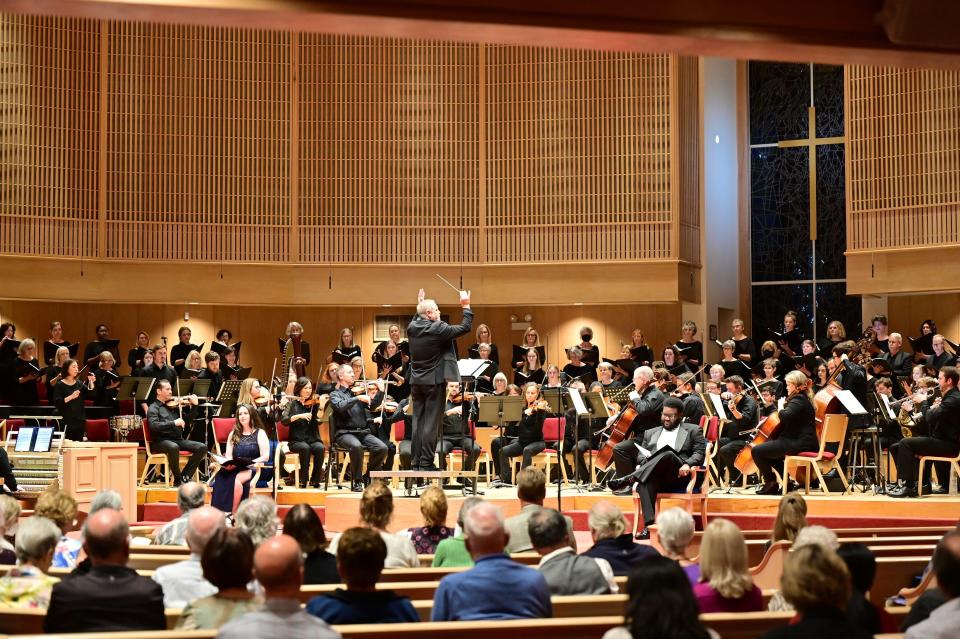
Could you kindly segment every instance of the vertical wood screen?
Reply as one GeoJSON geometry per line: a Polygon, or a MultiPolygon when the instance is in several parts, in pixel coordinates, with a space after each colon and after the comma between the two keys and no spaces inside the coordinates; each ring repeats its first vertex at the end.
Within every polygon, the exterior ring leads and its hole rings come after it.
{"type": "Polygon", "coordinates": [[[960,71],[902,69],[850,66],[847,70],[846,106],[848,138],[848,215],[847,230],[849,251],[918,246],[935,246],[960,243],[960,71]]]}
{"type": "Polygon", "coordinates": [[[679,259],[699,263],[699,186],[697,60],[664,55],[578,51],[319,34],[0,15],[0,178],[0,253],[96,257],[106,259],[270,263],[422,264],[633,261],[679,259]]]}

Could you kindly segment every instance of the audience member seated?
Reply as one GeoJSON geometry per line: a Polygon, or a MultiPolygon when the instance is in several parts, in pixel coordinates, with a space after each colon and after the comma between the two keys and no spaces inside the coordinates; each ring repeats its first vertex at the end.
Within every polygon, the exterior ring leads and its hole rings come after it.
{"type": "MultiPolygon", "coordinates": [[[[525,466],[517,475],[517,495],[521,505],[520,513],[506,520],[506,529],[509,534],[507,549],[508,553],[515,553],[533,551],[533,546],[529,538],[528,527],[529,518],[542,509],[546,494],[546,478],[543,471],[533,466],[525,466]]],[[[576,553],[577,547],[576,541],[573,531],[573,523],[571,518],[565,517],[567,521],[570,540],[570,545],[576,553]]]]}
{"type": "Polygon", "coordinates": [[[49,607],[44,624],[45,633],[68,632],[100,632],[130,630],[161,630],[166,628],[162,589],[159,584],[126,566],[129,555],[129,527],[122,514],[112,509],[103,509],[87,518],[83,528],[83,547],[91,562],[90,572],[70,577],[53,586],[49,607]]]}
{"type": "MultiPolygon", "coordinates": [[[[835,533],[826,527],[818,525],[808,525],[800,529],[791,547],[794,550],[811,545],[816,545],[836,553],[839,548],[839,542],[835,533]]],[[[793,606],[786,600],[783,593],[778,590],[771,596],[768,606],[768,611],[789,611],[794,610],[793,606]]]]}
{"type": "Polygon", "coordinates": [[[17,500],[7,495],[0,495],[0,564],[5,565],[14,565],[17,561],[17,556],[15,548],[9,539],[13,539],[17,530],[17,526],[21,510],[21,506],[17,500]]]}
{"type": "Polygon", "coordinates": [[[432,563],[432,567],[472,567],[474,563],[466,546],[464,532],[464,521],[467,512],[476,505],[483,502],[482,498],[471,496],[464,499],[457,516],[457,525],[460,531],[458,535],[442,540],[437,546],[432,563]]]}
{"type": "Polygon", "coordinates": [[[328,543],[322,523],[319,517],[312,507],[306,504],[297,504],[287,513],[283,523],[283,534],[291,536],[297,541],[304,556],[304,584],[337,584],[342,582],[337,569],[336,557],[326,550],[328,543]]]}
{"type": "Polygon", "coordinates": [[[9,608],[22,608],[47,609],[50,599],[52,586],[60,580],[47,574],[52,563],[55,550],[61,535],[59,528],[50,520],[40,517],[30,517],[20,524],[16,539],[16,550],[18,565],[0,578],[0,607],[9,608]]]}
{"type": "Polygon", "coordinates": [[[111,509],[123,513],[123,507],[121,495],[117,491],[110,489],[103,489],[96,493],[90,503],[87,513],[88,516],[93,514],[102,509],[111,509]]]}
{"type": "Polygon", "coordinates": [[[585,595],[617,593],[618,589],[612,569],[606,560],[579,555],[570,547],[566,523],[561,513],[553,509],[544,508],[531,517],[528,525],[531,541],[536,551],[542,557],[537,567],[546,579],[552,595],[585,595]]]}
{"type": "Polygon", "coordinates": [[[655,548],[648,545],[635,543],[632,536],[627,530],[627,523],[620,509],[610,501],[602,500],[595,503],[589,511],[588,524],[593,542],[593,546],[582,554],[589,557],[606,560],[611,567],[615,576],[628,576],[632,566],[643,558],[658,554],[655,548]]]}
{"type": "Polygon", "coordinates": [[[190,511],[203,506],[205,502],[206,488],[204,484],[192,481],[181,484],[177,492],[177,505],[182,515],[166,523],[153,539],[153,544],[160,545],[183,545],[185,541],[185,535],[187,528],[190,511]]]}
{"type": "Polygon", "coordinates": [[[799,614],[799,622],[774,629],[763,635],[761,639],[808,639],[813,636],[819,639],[865,639],[872,637],[872,633],[850,624],[844,611],[851,592],[850,576],[845,564],[834,551],[819,544],[811,544],[795,548],[785,556],[781,587],[785,598],[799,614]]]}
{"type": "Polygon", "coordinates": [[[960,627],[960,530],[955,530],[946,534],[938,543],[933,556],[933,568],[938,584],[938,588],[943,594],[946,601],[930,613],[927,619],[907,629],[904,639],[942,639],[955,638],[960,627]]]}
{"type": "Polygon", "coordinates": [[[793,542],[800,530],[807,526],[806,516],[807,512],[807,505],[803,497],[798,493],[794,492],[783,496],[780,501],[772,530],[771,544],[782,540],[793,542]]]}
{"type": "Polygon", "coordinates": [[[285,534],[266,539],[256,550],[254,557],[254,576],[265,590],[265,600],[262,610],[249,612],[224,625],[217,634],[218,639],[246,639],[252,637],[280,637],[284,639],[339,639],[340,635],[325,622],[307,613],[300,605],[299,594],[303,576],[302,554],[296,540],[285,534]]]}
{"type": "Polygon", "coordinates": [[[625,611],[625,626],[615,627],[604,634],[603,639],[719,639],[719,635],[702,625],[698,617],[699,611],[687,576],[676,561],[664,556],[653,555],[642,558],[631,571],[626,588],[629,599],[625,611]]]}
{"type": "Polygon", "coordinates": [[[215,629],[249,612],[262,608],[262,601],[254,596],[247,587],[253,578],[254,546],[247,534],[237,529],[219,526],[204,548],[201,559],[203,578],[216,589],[216,593],[189,603],[182,612],[177,628],[185,630],[215,629]]]}
{"type": "Polygon", "coordinates": [[[549,588],[543,575],[538,571],[514,561],[504,553],[509,537],[500,508],[488,502],[482,502],[470,509],[465,515],[464,528],[467,548],[475,563],[474,567],[466,571],[449,575],[442,579],[435,594],[432,616],[432,621],[479,620],[527,618],[547,618],[553,616],[549,588]]]}
{"type": "Polygon", "coordinates": [[[731,521],[724,519],[714,519],[708,526],[702,538],[700,567],[701,573],[700,582],[693,586],[693,590],[702,613],[721,612],[743,612],[760,611],[764,609],[762,591],[752,582],[747,563],[747,552],[744,537],[740,529],[731,521]]]}
{"type": "Polygon", "coordinates": [[[256,495],[240,503],[236,515],[235,526],[247,533],[256,547],[268,539],[275,537],[277,533],[278,521],[276,503],[271,499],[263,495],[256,495]]]}
{"type": "Polygon", "coordinates": [[[203,506],[192,511],[189,518],[186,540],[190,553],[189,559],[159,567],[155,572],[153,578],[162,587],[164,595],[164,604],[166,608],[181,608],[195,600],[215,594],[217,590],[211,583],[204,579],[201,563],[201,557],[207,544],[211,538],[225,523],[224,515],[219,509],[208,506],[203,506]]]}
{"type": "Polygon", "coordinates": [[[656,521],[659,543],[664,551],[666,556],[677,561],[687,575],[692,585],[700,582],[701,569],[700,565],[692,561],[688,556],[688,548],[693,539],[695,531],[695,523],[692,516],[682,508],[675,507],[663,511],[657,516],[656,521]]]}
{"type": "Polygon", "coordinates": [[[454,529],[446,526],[448,506],[445,494],[441,488],[435,485],[431,485],[420,495],[420,509],[424,522],[423,526],[408,529],[409,536],[418,554],[434,554],[439,543],[443,540],[453,536],[454,529]]]}
{"type": "Polygon", "coordinates": [[[838,554],[846,565],[851,577],[851,595],[846,609],[847,619],[852,625],[866,630],[873,634],[897,632],[896,624],[890,615],[873,604],[867,596],[873,586],[876,573],[876,556],[866,545],[859,543],[847,543],[840,546],[838,554]]]}
{"type": "Polygon", "coordinates": [[[308,612],[332,624],[388,623],[418,622],[420,618],[409,599],[398,595],[391,590],[377,590],[376,586],[382,572],[387,554],[387,546],[377,531],[367,528],[358,527],[349,529],[340,536],[336,557],[337,565],[347,589],[338,588],[333,593],[312,598],[307,607],[308,612]]]}
{"type": "MultiPolygon", "coordinates": [[[[386,530],[392,517],[394,508],[392,494],[389,488],[382,481],[373,481],[363,492],[360,503],[361,524],[378,532],[386,545],[387,551],[385,567],[390,568],[419,567],[419,558],[411,540],[403,535],[391,533],[386,530]]],[[[341,534],[333,538],[329,551],[333,554],[337,555],[337,547],[341,534]]]]}
{"type": "Polygon", "coordinates": [[[72,531],[76,525],[76,519],[78,512],[77,502],[65,491],[57,489],[50,489],[41,494],[36,502],[34,510],[35,516],[43,517],[50,520],[61,529],[61,538],[56,549],[52,566],[56,568],[68,568],[72,569],[76,567],[82,544],[78,538],[67,537],[67,533],[72,531]]]}

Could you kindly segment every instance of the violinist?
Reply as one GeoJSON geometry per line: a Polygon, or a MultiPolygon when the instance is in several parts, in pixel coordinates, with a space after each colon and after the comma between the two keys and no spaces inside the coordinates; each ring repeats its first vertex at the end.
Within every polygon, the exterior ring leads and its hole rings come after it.
{"type": "Polygon", "coordinates": [[[643,365],[650,365],[654,357],[652,349],[646,343],[644,334],[641,329],[635,328],[631,333],[631,344],[628,348],[628,357],[634,360],[638,366],[643,365]]]}
{"type": "Polygon", "coordinates": [[[733,334],[732,339],[735,345],[734,356],[750,366],[756,358],[755,346],[752,340],[745,333],[745,325],[742,319],[737,318],[733,320],[731,326],[733,334]]]}
{"type": "Polygon", "coordinates": [[[599,381],[603,391],[621,388],[624,387],[620,382],[614,379],[614,366],[608,362],[603,362],[598,366],[599,376],[599,381]]]}
{"type": "Polygon", "coordinates": [[[888,351],[881,356],[890,366],[895,384],[894,389],[896,395],[901,396],[900,391],[901,387],[897,380],[909,379],[911,374],[912,362],[912,358],[910,354],[902,350],[902,337],[900,333],[894,332],[889,335],[888,342],[888,351]]]}
{"type": "Polygon", "coordinates": [[[404,418],[403,410],[401,406],[405,406],[388,395],[384,395],[382,385],[378,383],[367,383],[365,389],[366,394],[371,398],[371,405],[365,408],[367,416],[368,425],[371,431],[387,448],[387,456],[382,468],[392,469],[397,450],[396,446],[392,440],[392,424],[404,418]]]}
{"type": "Polygon", "coordinates": [[[44,365],[49,365],[53,362],[57,349],[62,346],[69,346],[69,343],[63,339],[63,330],[61,322],[57,321],[53,321],[50,325],[49,333],[51,338],[44,344],[44,365]]]}
{"type": "Polygon", "coordinates": [[[729,473],[729,482],[732,486],[740,481],[741,474],[734,464],[739,453],[751,439],[759,421],[759,408],[756,400],[747,393],[745,381],[740,376],[731,376],[725,380],[726,392],[722,393],[731,420],[724,424],[717,444],[718,448],[716,463],[718,473],[722,479],[725,468],[729,473]]]}
{"type": "MultiPolygon", "coordinates": [[[[842,366],[843,370],[840,375],[840,385],[845,390],[849,390],[863,407],[867,407],[868,384],[866,370],[850,357],[860,353],[856,343],[848,340],[835,346],[833,350],[833,358],[836,366],[842,366]]],[[[848,430],[855,430],[869,425],[869,414],[851,415],[849,415],[848,430]]]]}
{"type": "Polygon", "coordinates": [[[954,366],[956,362],[956,357],[945,350],[945,340],[944,336],[940,334],[936,334],[933,338],[932,343],[933,354],[926,358],[926,366],[934,371],[938,371],[945,366],[954,366]]]}
{"type": "Polygon", "coordinates": [[[155,383],[155,400],[150,406],[147,412],[147,419],[153,438],[153,447],[167,456],[168,461],[167,468],[172,472],[174,485],[179,486],[182,482],[182,475],[192,478],[208,451],[207,446],[200,442],[186,439],[183,433],[184,426],[191,421],[192,407],[198,403],[196,397],[173,398],[173,387],[168,379],[162,378],[155,383]],[[181,451],[188,451],[192,454],[182,471],[180,467],[181,451]],[[185,413],[181,405],[188,401],[190,406],[185,413]]]}
{"type": "Polygon", "coordinates": [[[683,403],[683,408],[681,414],[682,421],[694,424],[699,424],[701,419],[705,412],[705,407],[702,398],[695,392],[695,387],[696,381],[693,374],[688,372],[678,376],[678,383],[677,388],[674,392],[674,396],[679,397],[683,403]]]}
{"type": "MultiPolygon", "coordinates": [[[[461,392],[460,383],[450,381],[447,385],[447,399],[442,424],[442,436],[438,444],[437,453],[441,470],[446,470],[446,457],[455,449],[462,449],[464,456],[462,468],[466,471],[474,470],[476,460],[480,454],[480,446],[470,434],[467,428],[467,422],[469,418],[469,407],[474,398],[461,392]]],[[[465,485],[470,486],[473,482],[468,478],[463,478],[465,485]]]]}
{"type": "Polygon", "coordinates": [[[62,377],[62,368],[65,361],[70,358],[68,347],[61,347],[57,349],[53,363],[46,368],[44,372],[44,383],[46,387],[46,398],[52,398],[52,392],[55,385],[62,377]]]}
{"type": "Polygon", "coordinates": [[[332,350],[330,355],[327,359],[327,362],[335,362],[339,364],[348,363],[352,362],[355,358],[360,357],[362,362],[362,355],[361,348],[354,343],[354,338],[352,330],[346,326],[340,332],[338,344],[336,348],[332,350]]]}
{"type": "Polygon", "coordinates": [[[137,335],[136,345],[129,350],[127,361],[131,371],[131,375],[136,376],[139,369],[145,366],[145,362],[143,361],[144,353],[150,349],[149,342],[149,336],[145,331],[140,331],[137,335]]]}
{"type": "Polygon", "coordinates": [[[826,360],[832,357],[832,351],[833,347],[842,342],[847,340],[845,328],[841,321],[833,320],[827,324],[827,335],[826,339],[821,340],[819,344],[819,355],[826,360]]]}
{"type": "Polygon", "coordinates": [[[787,398],[783,409],[779,411],[780,428],[776,439],[753,446],[752,457],[764,482],[756,492],[760,495],[773,495],[780,494],[781,490],[773,470],[776,467],[781,467],[785,456],[807,451],[817,451],[819,445],[815,425],[815,410],[812,393],[808,386],[809,381],[802,372],[794,370],[786,375],[787,398]]]}
{"type": "Polygon", "coordinates": [[[282,412],[293,393],[297,378],[290,374],[287,384],[277,403],[271,395],[269,388],[260,385],[259,380],[249,377],[242,381],[238,392],[237,405],[251,405],[255,406],[267,432],[271,439],[275,437],[277,419],[282,417],[282,412]]]}
{"type": "Polygon", "coordinates": [[[76,360],[68,359],[64,362],[61,372],[61,378],[54,387],[51,400],[60,415],[65,438],[74,441],[83,441],[85,433],[85,399],[94,390],[95,376],[88,372],[85,379],[81,382],[78,378],[80,374],[80,367],[76,360]]]}
{"type": "Polygon", "coordinates": [[[17,384],[14,388],[14,405],[21,406],[35,406],[39,404],[37,382],[41,374],[39,363],[35,356],[36,352],[36,346],[34,340],[28,338],[21,341],[17,350],[18,356],[15,361],[14,368],[17,384]]]}
{"type": "Polygon", "coordinates": [[[95,379],[95,394],[94,405],[99,406],[117,406],[117,395],[120,382],[120,378],[114,370],[115,362],[113,355],[110,351],[104,351],[100,356],[99,367],[94,371],[95,379]]]}
{"type": "MultiPolygon", "coordinates": [[[[531,326],[527,328],[524,334],[520,345],[524,350],[535,349],[541,346],[539,333],[531,326]]],[[[514,369],[521,369],[525,364],[525,360],[513,362],[514,369]]]]}
{"type": "Polygon", "coordinates": [[[530,383],[541,384],[545,374],[542,368],[538,351],[534,348],[529,348],[526,352],[523,365],[519,370],[515,371],[514,378],[514,383],[520,386],[530,383]]]}
{"type": "Polygon", "coordinates": [[[319,488],[322,475],[324,452],[324,446],[320,438],[318,416],[319,396],[313,394],[313,386],[309,378],[301,377],[296,382],[293,391],[293,398],[289,401],[283,414],[282,421],[289,429],[288,446],[291,452],[298,454],[300,466],[300,488],[306,488],[308,480],[313,488],[319,488]],[[311,457],[313,462],[311,472],[311,457]]]}
{"type": "MultiPolygon", "coordinates": [[[[181,326],[178,331],[179,342],[170,349],[170,358],[175,369],[179,375],[188,365],[187,359],[192,351],[199,351],[203,345],[198,346],[191,343],[192,332],[190,328],[186,326],[181,326]]],[[[202,367],[198,364],[195,369],[199,370],[202,367]]]]}
{"type": "Polygon", "coordinates": [[[703,361],[703,346],[701,341],[695,339],[698,330],[694,321],[687,320],[682,323],[681,331],[682,335],[680,340],[675,343],[676,350],[682,356],[678,362],[685,363],[690,370],[695,370],[699,368],[703,361]]]}
{"type": "Polygon", "coordinates": [[[489,393],[493,391],[493,379],[499,371],[498,364],[492,360],[492,348],[490,344],[483,342],[479,343],[475,351],[471,351],[471,354],[475,352],[480,360],[486,360],[490,362],[485,369],[481,370],[479,375],[476,380],[476,388],[478,392],[489,393]]]}
{"type": "MultiPolygon", "coordinates": [[[[660,422],[661,413],[664,403],[664,394],[653,384],[654,380],[653,370],[649,367],[641,366],[635,370],[633,379],[634,389],[628,396],[637,415],[625,436],[624,440],[614,446],[613,456],[617,477],[625,477],[636,469],[639,452],[635,442],[626,438],[633,434],[637,434],[657,427],[660,422]]],[[[625,485],[618,494],[629,494],[629,486],[625,485]]],[[[618,416],[612,416],[608,420],[608,425],[615,423],[618,416]]],[[[678,413],[682,410],[682,402],[678,401],[680,405],[678,413]]]]}
{"type": "Polygon", "coordinates": [[[373,400],[365,393],[356,396],[351,390],[355,381],[354,369],[350,365],[344,364],[337,369],[338,385],[329,397],[333,412],[331,416],[331,434],[337,447],[347,451],[350,458],[351,478],[351,491],[362,492],[364,480],[369,484],[369,476],[362,473],[363,451],[367,450],[369,454],[368,470],[379,470],[385,461],[388,449],[371,431],[367,421],[365,407],[371,406],[373,400]]]}
{"type": "MultiPolygon", "coordinates": [[[[583,356],[583,352],[579,346],[575,346],[567,350],[570,362],[563,367],[562,372],[567,375],[569,379],[578,379],[586,385],[591,383],[597,380],[596,369],[582,360],[583,356]]],[[[530,380],[538,383],[542,382],[542,377],[538,380],[534,379],[530,380]]]]}
{"type": "Polygon", "coordinates": [[[486,324],[479,324],[475,333],[477,342],[468,347],[468,358],[489,359],[499,366],[499,355],[497,347],[492,340],[492,334],[489,328],[486,324]],[[488,345],[489,353],[486,357],[480,353],[480,347],[485,344],[488,345]]]}
{"type": "Polygon", "coordinates": [[[546,447],[544,440],[543,429],[544,421],[549,407],[543,399],[538,385],[532,382],[526,384],[523,389],[525,404],[517,430],[517,439],[500,447],[500,468],[501,472],[500,481],[494,483],[494,487],[502,487],[511,486],[511,473],[512,463],[511,459],[522,455],[521,469],[531,465],[533,456],[543,451],[546,447]]]}

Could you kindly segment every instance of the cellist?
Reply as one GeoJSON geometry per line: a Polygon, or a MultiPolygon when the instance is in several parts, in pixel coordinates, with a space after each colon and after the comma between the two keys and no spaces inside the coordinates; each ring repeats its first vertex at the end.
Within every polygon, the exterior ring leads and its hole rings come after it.
{"type": "MultiPolygon", "coordinates": [[[[624,435],[624,440],[614,445],[613,456],[617,477],[623,477],[636,470],[639,453],[636,443],[627,439],[630,435],[642,432],[659,426],[664,399],[664,394],[654,385],[654,373],[650,367],[641,366],[634,370],[633,382],[635,388],[628,396],[637,416],[624,435]]],[[[630,494],[630,486],[625,486],[613,494],[630,494]]],[[[609,425],[616,422],[618,415],[610,418],[609,425]]]]}
{"type": "Polygon", "coordinates": [[[795,370],[788,373],[785,377],[787,396],[783,409],[779,411],[780,426],[775,439],[752,447],[752,456],[763,481],[756,493],[760,495],[773,495],[782,492],[772,469],[777,465],[782,466],[783,459],[788,455],[792,455],[802,452],[818,450],[818,442],[815,425],[816,412],[808,379],[802,372],[795,370]]]}

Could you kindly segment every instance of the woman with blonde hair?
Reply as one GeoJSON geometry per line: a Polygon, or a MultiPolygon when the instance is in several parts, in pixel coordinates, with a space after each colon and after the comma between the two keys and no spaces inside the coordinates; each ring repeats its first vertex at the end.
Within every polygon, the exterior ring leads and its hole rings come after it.
{"type": "MultiPolygon", "coordinates": [[[[380,481],[373,481],[363,492],[360,502],[360,511],[361,525],[377,531],[387,546],[387,556],[384,564],[385,568],[419,567],[419,558],[412,542],[407,536],[388,532],[386,529],[392,517],[394,510],[392,493],[387,485],[380,481]]],[[[328,551],[336,556],[341,533],[334,537],[328,551]]]]}
{"type": "Polygon", "coordinates": [[[791,493],[783,496],[780,500],[772,531],[771,542],[774,543],[782,540],[794,542],[800,530],[807,526],[806,516],[807,512],[807,505],[803,497],[797,493],[791,493]]]}
{"type": "Polygon", "coordinates": [[[441,541],[454,535],[454,529],[446,526],[448,507],[446,496],[442,489],[435,485],[431,485],[420,495],[420,509],[424,522],[422,526],[409,528],[407,532],[418,554],[434,554],[438,545],[441,541]]]}
{"type": "Polygon", "coordinates": [[[781,492],[773,470],[775,466],[782,466],[785,456],[807,451],[816,451],[819,444],[815,428],[815,410],[807,377],[801,371],[793,370],[784,377],[788,395],[783,409],[779,411],[780,429],[777,439],[754,446],[751,454],[764,482],[756,493],[762,495],[775,495],[781,492]]]}
{"type": "Polygon", "coordinates": [[[476,342],[468,347],[468,357],[479,356],[479,351],[480,345],[485,344],[489,346],[490,351],[489,355],[484,359],[489,359],[499,366],[499,354],[497,346],[492,340],[492,333],[488,325],[482,323],[477,326],[475,333],[476,342]]]}
{"type": "Polygon", "coordinates": [[[708,526],[704,534],[701,546],[700,568],[701,572],[700,582],[694,586],[694,594],[698,602],[701,613],[722,612],[743,612],[760,611],[764,609],[763,597],[760,588],[753,584],[747,565],[747,551],[742,531],[732,522],[725,519],[715,519],[708,526]]]}
{"type": "Polygon", "coordinates": [[[73,530],[77,523],[78,505],[75,499],[65,491],[51,488],[40,495],[35,504],[34,515],[48,519],[54,523],[61,531],[61,537],[56,547],[52,566],[58,568],[68,568],[72,569],[76,567],[82,544],[79,538],[68,537],[67,533],[73,530]]]}

